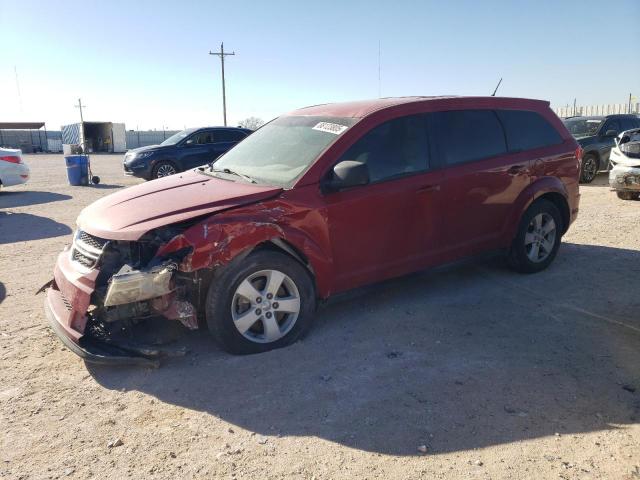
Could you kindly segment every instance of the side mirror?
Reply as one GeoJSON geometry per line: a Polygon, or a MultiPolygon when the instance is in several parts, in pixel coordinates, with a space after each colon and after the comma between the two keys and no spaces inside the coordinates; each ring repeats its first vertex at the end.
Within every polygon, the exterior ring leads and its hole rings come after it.
{"type": "Polygon", "coordinates": [[[185,144],[186,145],[193,145],[194,143],[194,139],[190,139],[186,141],[185,144]]]}
{"type": "Polygon", "coordinates": [[[607,130],[605,134],[605,137],[616,137],[618,136],[618,132],[615,130],[607,130]]]}
{"type": "Polygon", "coordinates": [[[347,188],[360,185],[364,185],[369,183],[369,172],[366,164],[358,161],[345,160],[339,163],[334,166],[331,178],[324,184],[328,191],[336,191],[347,188]]]}

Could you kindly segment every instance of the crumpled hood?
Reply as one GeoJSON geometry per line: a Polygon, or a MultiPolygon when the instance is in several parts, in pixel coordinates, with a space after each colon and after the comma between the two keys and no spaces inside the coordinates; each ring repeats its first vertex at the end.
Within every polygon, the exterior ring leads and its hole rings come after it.
{"type": "Polygon", "coordinates": [[[260,186],[246,183],[223,180],[193,170],[187,172],[151,181],[124,189],[104,197],[82,210],[77,221],[79,228],[97,237],[115,240],[136,240],[149,230],[214,212],[253,203],[275,196],[281,192],[282,188],[270,186],[260,186]]]}

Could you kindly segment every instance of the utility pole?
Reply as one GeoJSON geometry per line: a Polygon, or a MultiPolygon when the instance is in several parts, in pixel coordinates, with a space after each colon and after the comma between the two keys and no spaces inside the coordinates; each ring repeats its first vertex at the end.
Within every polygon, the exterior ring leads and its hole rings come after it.
{"type": "Polygon", "coordinates": [[[81,139],[81,144],[82,148],[86,151],[86,142],[84,136],[84,126],[83,113],[82,111],[83,107],[86,108],[86,105],[82,105],[81,99],[79,97],[78,102],[78,104],[74,107],[79,108],[81,121],[80,131],[79,138],[79,142],[81,139]]]}
{"type": "Polygon", "coordinates": [[[82,105],[80,97],[78,100],[78,104],[74,106],[76,107],[74,108],[79,108],[81,120],[81,122],[82,126],[84,122],[83,117],[83,113],[82,109],[83,107],[86,108],[86,105],[82,105]]]}
{"type": "Polygon", "coordinates": [[[226,105],[225,77],[224,65],[225,57],[231,55],[235,55],[235,52],[227,53],[224,52],[224,44],[222,41],[220,49],[220,52],[214,52],[210,51],[209,54],[212,55],[219,56],[221,60],[222,83],[223,105],[223,110],[224,126],[227,126],[226,105]]]}

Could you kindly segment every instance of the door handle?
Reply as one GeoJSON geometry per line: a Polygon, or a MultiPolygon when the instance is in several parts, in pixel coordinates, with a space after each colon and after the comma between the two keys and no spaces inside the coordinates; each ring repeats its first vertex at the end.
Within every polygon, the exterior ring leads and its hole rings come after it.
{"type": "Polygon", "coordinates": [[[525,170],[525,165],[515,165],[511,167],[507,170],[507,172],[508,174],[513,175],[517,174],[525,170]]]}
{"type": "Polygon", "coordinates": [[[439,191],[440,189],[440,185],[426,185],[419,187],[416,191],[416,193],[424,193],[428,192],[439,191]]]}

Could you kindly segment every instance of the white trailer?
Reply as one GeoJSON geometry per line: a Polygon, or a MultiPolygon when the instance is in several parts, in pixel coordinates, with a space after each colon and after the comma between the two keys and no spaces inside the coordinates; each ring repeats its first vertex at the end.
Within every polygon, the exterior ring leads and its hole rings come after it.
{"type": "Polygon", "coordinates": [[[73,150],[70,145],[80,145],[85,153],[94,153],[98,152],[113,153],[122,153],[126,152],[126,141],[125,124],[121,123],[103,122],[86,122],[61,126],[63,148],[65,152],[73,150]],[[63,146],[70,146],[66,148],[63,146]]]}

